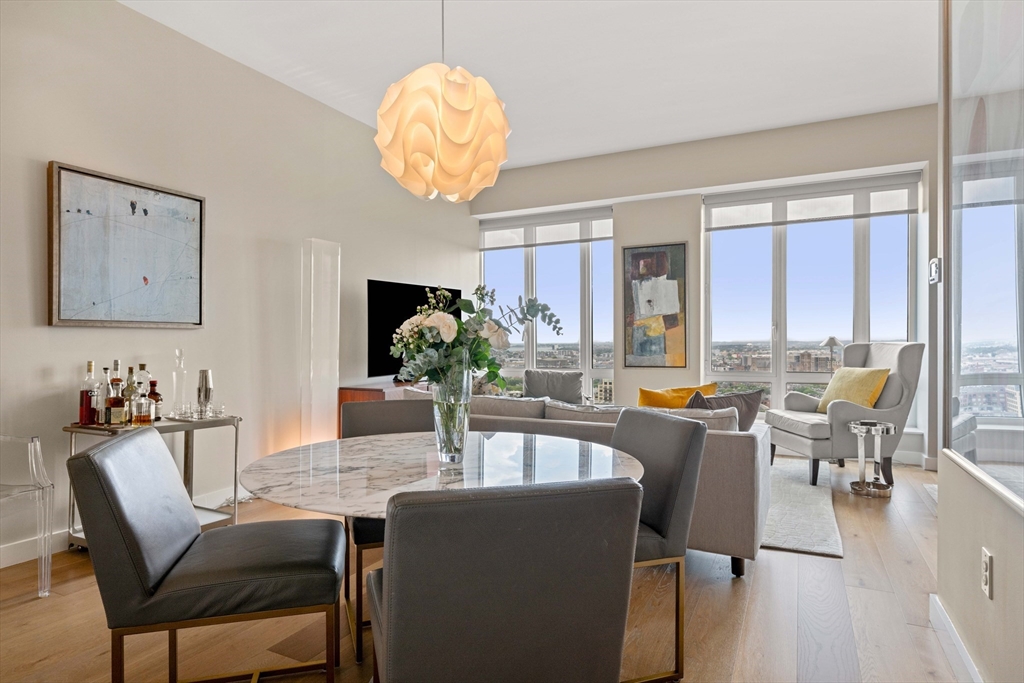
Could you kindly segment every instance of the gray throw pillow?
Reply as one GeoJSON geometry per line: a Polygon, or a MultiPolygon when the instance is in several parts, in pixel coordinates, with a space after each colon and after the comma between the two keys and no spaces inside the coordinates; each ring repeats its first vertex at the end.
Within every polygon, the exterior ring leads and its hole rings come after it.
{"type": "Polygon", "coordinates": [[[546,406],[545,413],[545,419],[554,420],[597,422],[615,424],[618,418],[623,406],[580,406],[558,401],[549,401],[546,406]]]}
{"type": "Polygon", "coordinates": [[[734,432],[738,432],[738,413],[735,407],[712,410],[689,408],[679,408],[675,409],[663,408],[646,408],[642,409],[669,414],[694,420],[704,422],[709,430],[734,432]]]}
{"type": "Polygon", "coordinates": [[[583,373],[579,371],[525,370],[523,396],[536,398],[545,397],[573,404],[583,404],[583,373]]]}
{"type": "Polygon", "coordinates": [[[503,397],[478,395],[471,398],[471,414],[520,418],[544,419],[546,400],[544,399],[503,397]]]}
{"type": "Polygon", "coordinates": [[[748,432],[756,420],[761,404],[763,390],[756,390],[752,392],[705,396],[699,391],[695,392],[688,402],[686,407],[709,410],[713,410],[731,407],[735,407],[739,415],[739,431],[748,432]]]}

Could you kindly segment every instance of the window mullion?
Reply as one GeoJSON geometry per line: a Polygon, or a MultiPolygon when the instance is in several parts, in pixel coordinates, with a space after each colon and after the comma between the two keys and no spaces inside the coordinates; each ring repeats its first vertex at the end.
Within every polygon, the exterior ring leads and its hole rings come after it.
{"type": "MultiPolygon", "coordinates": [[[[854,222],[853,237],[853,270],[854,274],[853,303],[853,342],[870,342],[870,218],[855,218],[854,222]]],[[[861,190],[854,193],[854,213],[861,214],[869,212],[870,206],[869,201],[870,195],[867,190],[861,190]]]]}
{"type": "Polygon", "coordinates": [[[774,199],[773,204],[773,221],[777,223],[773,228],[772,280],[773,296],[773,319],[771,344],[772,368],[771,378],[772,386],[772,407],[783,408],[782,400],[785,394],[787,348],[786,270],[787,226],[779,221],[786,221],[786,202],[782,199],[774,199]]]}
{"type": "Polygon", "coordinates": [[[584,220],[580,224],[581,236],[585,240],[580,243],[580,337],[579,343],[580,361],[580,368],[583,373],[584,395],[591,395],[593,386],[592,377],[593,346],[592,321],[592,275],[591,262],[592,252],[591,248],[592,244],[589,240],[591,236],[591,224],[589,220],[584,220]]]}
{"type": "MultiPolygon", "coordinates": [[[[536,240],[536,230],[533,226],[524,228],[525,241],[527,245],[524,249],[524,300],[536,296],[536,249],[534,245],[536,240]]],[[[535,370],[537,350],[536,346],[537,336],[536,323],[531,322],[524,325],[524,336],[525,368],[535,370]]]]}

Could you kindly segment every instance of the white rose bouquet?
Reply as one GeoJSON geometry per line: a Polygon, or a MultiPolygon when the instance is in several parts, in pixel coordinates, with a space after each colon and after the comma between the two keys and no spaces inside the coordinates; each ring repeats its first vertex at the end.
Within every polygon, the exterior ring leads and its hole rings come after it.
{"type": "Polygon", "coordinates": [[[508,308],[499,305],[497,316],[491,307],[495,305],[495,292],[482,285],[473,290],[473,299],[460,299],[453,304],[450,293],[442,289],[434,291],[427,289],[428,302],[398,328],[393,336],[392,356],[404,359],[399,378],[409,381],[418,381],[424,378],[435,384],[441,383],[455,370],[462,370],[463,357],[473,371],[486,372],[486,380],[504,389],[505,383],[499,362],[492,356],[492,351],[509,348],[511,331],[519,332],[527,322],[539,320],[560,335],[562,331],[559,320],[547,305],[534,298],[524,300],[521,296],[517,306],[508,308]],[[458,309],[464,314],[461,320],[451,314],[458,309]]]}

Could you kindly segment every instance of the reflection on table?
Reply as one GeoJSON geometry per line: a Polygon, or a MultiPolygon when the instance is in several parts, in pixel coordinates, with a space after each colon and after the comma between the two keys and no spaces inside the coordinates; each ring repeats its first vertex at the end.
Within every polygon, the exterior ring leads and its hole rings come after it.
{"type": "Polygon", "coordinates": [[[488,433],[472,432],[469,438],[463,465],[442,469],[437,457],[433,433],[412,433],[371,436],[324,442],[288,449],[256,461],[241,471],[241,484],[255,495],[282,505],[343,516],[385,518],[388,499],[399,492],[408,491],[526,485],[538,483],[620,477],[642,478],[643,466],[632,457],[606,446],[560,437],[512,433],[488,433]]]}

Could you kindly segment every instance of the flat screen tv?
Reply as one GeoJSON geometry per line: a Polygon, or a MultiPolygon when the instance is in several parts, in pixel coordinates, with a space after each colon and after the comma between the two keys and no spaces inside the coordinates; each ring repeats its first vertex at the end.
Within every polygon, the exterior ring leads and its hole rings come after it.
{"type": "MultiPolygon", "coordinates": [[[[416,313],[417,307],[427,303],[427,286],[374,280],[367,280],[368,321],[367,328],[368,337],[367,372],[368,377],[395,376],[401,368],[401,359],[392,357],[390,351],[395,331],[403,322],[416,313]]],[[[461,297],[461,289],[444,287],[452,296],[453,302],[461,297]]],[[[456,310],[453,314],[461,318],[460,312],[456,310]]],[[[433,291],[438,287],[430,286],[433,291]]]]}

